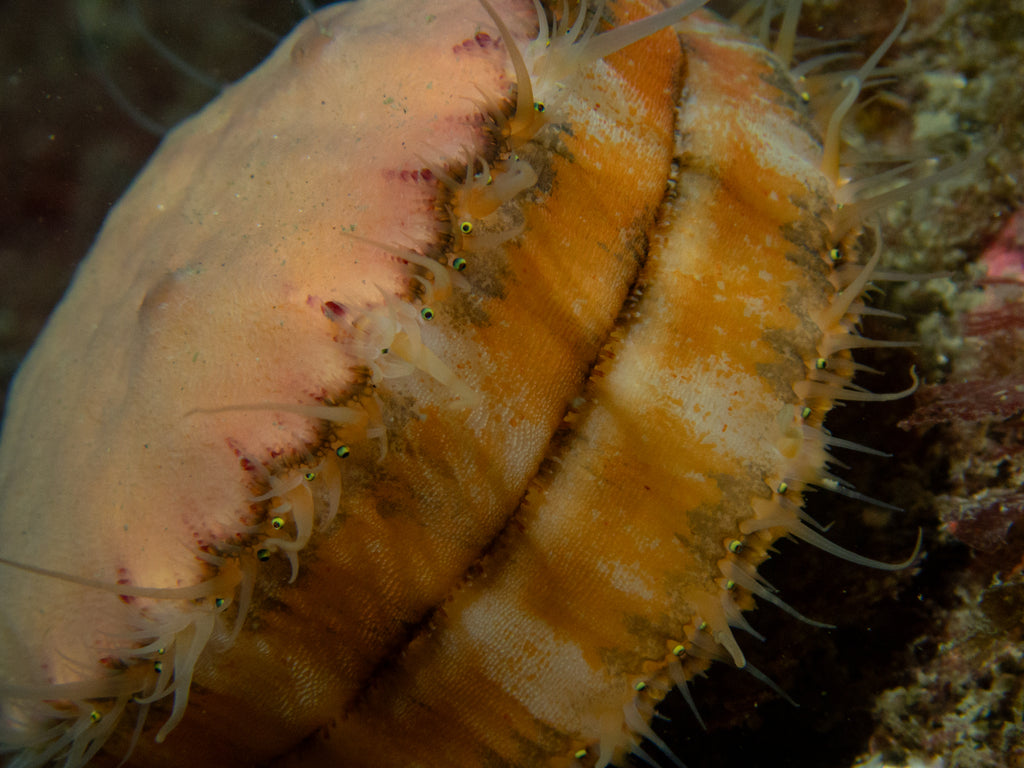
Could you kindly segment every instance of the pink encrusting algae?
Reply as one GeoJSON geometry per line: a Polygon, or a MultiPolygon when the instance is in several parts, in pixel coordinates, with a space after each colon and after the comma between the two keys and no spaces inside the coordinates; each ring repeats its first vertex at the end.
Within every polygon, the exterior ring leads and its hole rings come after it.
{"type": "Polygon", "coordinates": [[[543,6],[526,0],[361,0],[324,9],[297,29],[265,64],[172,133],[113,213],[13,386],[0,443],[0,554],[4,569],[0,674],[4,743],[20,766],[128,759],[141,765],[249,765],[610,765],[648,738],[675,759],[648,725],[658,700],[718,659],[745,666],[735,634],[755,596],[795,613],[755,571],[777,537],[790,534],[860,563],[880,565],[832,546],[801,511],[802,492],[814,485],[856,495],[828,472],[829,446],[855,447],[821,427],[833,400],[887,400],[854,384],[850,350],[875,344],[855,331],[880,245],[855,227],[857,204],[837,186],[838,126],[882,52],[850,76],[819,126],[779,58],[691,2],[665,9],[655,1],[543,6]]]}

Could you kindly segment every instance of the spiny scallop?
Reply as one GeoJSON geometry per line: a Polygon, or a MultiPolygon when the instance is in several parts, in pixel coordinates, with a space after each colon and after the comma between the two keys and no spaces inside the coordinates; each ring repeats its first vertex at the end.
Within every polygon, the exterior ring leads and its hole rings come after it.
{"type": "Polygon", "coordinates": [[[148,766],[265,764],[379,766],[610,765],[647,738],[676,760],[648,726],[657,700],[716,660],[746,664],[735,634],[755,596],[795,613],[756,572],[774,539],[790,534],[861,563],[879,565],[834,547],[801,513],[802,492],[814,484],[854,494],[828,471],[830,436],[821,424],[833,401],[883,399],[854,384],[850,349],[872,345],[855,330],[879,245],[855,226],[860,210],[837,179],[839,124],[879,59],[850,74],[820,127],[780,60],[692,0],[666,9],[653,0],[540,4],[539,0],[360,0],[322,9],[287,37],[268,61],[171,134],[111,216],[13,386],[0,442],[0,545],[5,587],[0,593],[0,732],[18,767],[121,759],[148,766]]]}

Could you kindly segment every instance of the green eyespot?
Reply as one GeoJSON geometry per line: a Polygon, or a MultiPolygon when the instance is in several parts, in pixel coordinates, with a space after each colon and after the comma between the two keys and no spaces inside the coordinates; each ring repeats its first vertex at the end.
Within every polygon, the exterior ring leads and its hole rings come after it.
{"type": "Polygon", "coordinates": [[[452,267],[457,271],[462,271],[466,268],[467,264],[466,259],[462,257],[458,257],[452,261],[452,267]]]}

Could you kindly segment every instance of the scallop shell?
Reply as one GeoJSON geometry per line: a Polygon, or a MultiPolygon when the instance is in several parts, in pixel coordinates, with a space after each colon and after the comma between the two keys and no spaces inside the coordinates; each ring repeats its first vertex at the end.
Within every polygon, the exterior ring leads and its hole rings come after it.
{"type": "Polygon", "coordinates": [[[369,765],[609,765],[648,738],[671,754],[648,725],[657,701],[717,660],[746,665],[736,634],[756,596],[792,611],[756,573],[775,538],[792,534],[841,553],[802,517],[802,492],[812,484],[843,489],[829,473],[824,417],[835,399],[876,399],[852,383],[860,302],[874,259],[854,233],[832,227],[841,197],[822,135],[782,62],[710,15],[663,12],[655,2],[611,2],[601,15],[583,4],[540,18],[532,2],[364,1],[327,8],[300,26],[265,64],[171,134],[113,213],[13,386],[0,444],[4,632],[0,640],[4,739],[21,750],[14,765],[83,764],[102,748],[117,756],[130,747],[133,719],[146,726],[130,760],[140,765],[269,763],[369,765]]]}

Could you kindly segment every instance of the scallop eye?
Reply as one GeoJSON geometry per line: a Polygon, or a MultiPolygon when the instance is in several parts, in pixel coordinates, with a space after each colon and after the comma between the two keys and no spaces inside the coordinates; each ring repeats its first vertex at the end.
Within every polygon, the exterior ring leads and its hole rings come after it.
{"type": "Polygon", "coordinates": [[[215,598],[215,608],[223,608],[226,603],[226,599],[222,597],[215,598]]]}
{"type": "Polygon", "coordinates": [[[280,530],[284,525],[285,520],[281,517],[274,517],[271,521],[272,527],[276,530],[280,530]]]}
{"type": "Polygon", "coordinates": [[[420,313],[422,318],[428,321],[433,319],[435,315],[433,310],[429,307],[423,307],[420,313]]]}
{"type": "Polygon", "coordinates": [[[539,113],[543,113],[546,108],[544,102],[535,102],[534,107],[535,111],[539,113]]]}
{"type": "Polygon", "coordinates": [[[350,455],[350,451],[349,446],[345,445],[340,445],[336,450],[336,455],[340,458],[346,458],[350,455]]]}
{"type": "Polygon", "coordinates": [[[264,562],[269,560],[271,554],[269,549],[259,549],[256,554],[258,560],[264,562]]]}
{"type": "Polygon", "coordinates": [[[102,718],[102,714],[97,710],[92,710],[89,717],[92,723],[98,723],[102,718]]]}
{"type": "Polygon", "coordinates": [[[459,227],[461,232],[464,234],[470,234],[473,230],[473,226],[472,222],[468,221],[461,222],[459,227]]]}
{"type": "Polygon", "coordinates": [[[309,482],[311,482],[316,479],[317,475],[316,472],[308,472],[304,474],[304,479],[309,482]]]}
{"type": "Polygon", "coordinates": [[[467,263],[465,258],[461,257],[458,257],[452,261],[452,267],[457,271],[463,271],[466,267],[467,263]]]}
{"type": "Polygon", "coordinates": [[[158,673],[162,672],[163,666],[161,661],[155,661],[153,665],[153,667],[154,671],[158,673]]]}

